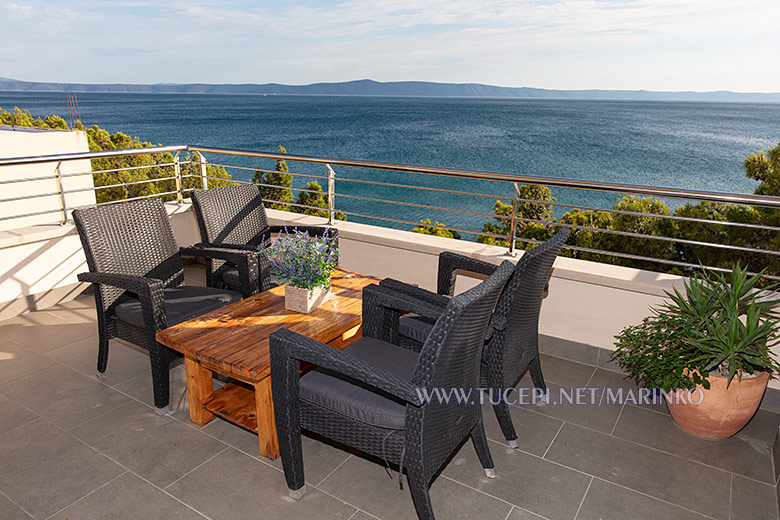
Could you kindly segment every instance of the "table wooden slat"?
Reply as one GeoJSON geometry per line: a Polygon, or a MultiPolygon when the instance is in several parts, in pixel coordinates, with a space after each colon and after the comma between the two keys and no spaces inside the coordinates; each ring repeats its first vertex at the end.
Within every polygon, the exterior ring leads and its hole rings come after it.
{"type": "Polygon", "coordinates": [[[341,337],[344,331],[359,326],[361,322],[362,300],[362,288],[372,283],[378,283],[379,279],[344,270],[337,269],[332,279],[333,297],[308,315],[284,310],[284,286],[278,287],[161,331],[157,335],[157,341],[191,358],[215,368],[218,372],[250,382],[255,382],[269,375],[270,363],[268,340],[271,333],[282,328],[286,328],[324,343],[328,343],[341,337]]]}

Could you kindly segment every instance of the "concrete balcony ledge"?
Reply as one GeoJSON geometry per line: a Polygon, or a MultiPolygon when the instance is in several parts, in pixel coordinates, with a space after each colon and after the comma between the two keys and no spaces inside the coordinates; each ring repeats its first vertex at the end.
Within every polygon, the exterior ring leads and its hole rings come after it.
{"type": "Polygon", "coordinates": [[[68,224],[62,225],[54,223],[51,224],[41,224],[15,229],[0,231],[0,249],[6,248],[63,237],[77,234],[74,224],[68,224]]]}
{"type": "MultiPolygon", "coordinates": [[[[342,238],[394,249],[435,256],[444,251],[453,251],[474,258],[497,264],[504,260],[516,260],[522,252],[516,257],[509,256],[506,248],[482,244],[470,241],[445,238],[351,222],[338,221],[336,225],[342,238]]],[[[679,276],[563,257],[559,257],[555,263],[553,277],[592,284],[662,297],[675,287],[682,288],[684,278],[679,276]]],[[[322,218],[275,210],[268,210],[269,219],[275,225],[324,225],[327,221],[322,218]]]]}

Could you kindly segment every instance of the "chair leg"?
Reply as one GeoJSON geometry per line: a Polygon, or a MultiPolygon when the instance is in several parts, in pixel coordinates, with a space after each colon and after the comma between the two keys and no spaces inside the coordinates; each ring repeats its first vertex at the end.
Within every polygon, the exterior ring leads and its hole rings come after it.
{"type": "Polygon", "coordinates": [[[161,345],[157,345],[149,350],[153,384],[154,402],[155,406],[158,410],[164,409],[169,405],[170,383],[170,361],[165,354],[161,345]]]}
{"type": "Polygon", "coordinates": [[[479,421],[473,428],[471,433],[472,441],[476,450],[479,459],[485,471],[485,475],[489,478],[495,478],[494,465],[489,449],[483,422],[479,421]]]}
{"type": "Polygon", "coordinates": [[[275,340],[272,336],[270,345],[271,353],[271,369],[274,375],[271,380],[275,420],[280,453],[289,496],[295,499],[299,499],[306,493],[301,436],[299,390],[298,383],[300,371],[300,362],[285,355],[284,345],[277,345],[275,340]]]}
{"type": "Polygon", "coordinates": [[[98,342],[98,354],[97,369],[99,378],[103,376],[107,368],[107,364],[109,351],[109,341],[104,334],[100,334],[98,342]]]}
{"type": "Polygon", "coordinates": [[[543,391],[547,389],[543,376],[539,359],[537,356],[530,364],[530,370],[533,382],[535,387],[543,391]]]}
{"type": "Polygon", "coordinates": [[[514,429],[508,404],[502,400],[502,401],[493,406],[494,411],[500,427],[505,438],[509,446],[514,449],[518,447],[517,442],[517,435],[515,429],[514,429]]]}
{"type": "Polygon", "coordinates": [[[422,461],[418,461],[407,465],[407,470],[408,482],[416,512],[419,520],[433,520],[435,519],[430,498],[429,486],[422,467],[422,461]]]}

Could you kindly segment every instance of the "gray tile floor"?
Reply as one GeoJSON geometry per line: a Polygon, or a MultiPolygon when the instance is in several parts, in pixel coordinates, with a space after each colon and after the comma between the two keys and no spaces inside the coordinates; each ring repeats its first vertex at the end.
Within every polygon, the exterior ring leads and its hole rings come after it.
{"type": "MultiPolygon", "coordinates": [[[[160,418],[152,408],[151,378],[146,353],[119,341],[112,342],[107,378],[95,378],[96,330],[92,299],[87,298],[0,323],[0,520],[31,519],[305,519],[398,520],[416,518],[408,489],[399,490],[397,476],[389,479],[383,465],[310,438],[304,441],[305,471],[311,490],[300,502],[288,499],[280,461],[269,461],[258,454],[256,436],[218,419],[201,428],[188,421],[183,365],[172,369],[172,414],[160,418]]],[[[516,406],[512,411],[520,438],[518,451],[506,446],[492,411],[485,406],[486,425],[498,478],[485,479],[470,443],[465,444],[433,483],[431,493],[438,519],[529,519],[778,519],[777,502],[770,452],[780,415],[762,410],[742,432],[728,441],[702,441],[679,431],[662,406],[549,404],[516,406]]],[[[555,399],[559,390],[581,386],[630,390],[634,386],[616,372],[545,355],[541,363],[555,399]]],[[[188,276],[197,283],[201,275],[190,269],[188,276]]],[[[520,385],[530,386],[527,375],[520,385]]]]}

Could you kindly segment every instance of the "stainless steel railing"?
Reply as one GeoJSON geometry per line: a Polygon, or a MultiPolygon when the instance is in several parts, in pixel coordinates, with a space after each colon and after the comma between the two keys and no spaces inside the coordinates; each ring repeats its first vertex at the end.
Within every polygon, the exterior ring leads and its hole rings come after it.
{"type": "MultiPolygon", "coordinates": [[[[508,241],[508,254],[516,254],[518,236],[514,233],[520,224],[533,223],[625,237],[632,240],[646,240],[712,248],[724,252],[764,255],[769,258],[780,256],[780,251],[758,245],[748,246],[641,233],[573,224],[552,220],[537,220],[520,217],[518,209],[521,204],[545,204],[553,207],[597,211],[608,214],[665,219],[672,221],[740,228],[745,230],[779,232],[780,227],[746,222],[734,222],[676,215],[653,214],[609,208],[600,208],[555,201],[541,201],[522,198],[518,185],[531,184],[549,187],[644,196],[690,201],[702,201],[765,208],[780,209],[780,198],[761,195],[726,193],[522,175],[503,173],[420,166],[391,163],[193,145],[189,146],[164,146],[123,150],[61,154],[29,157],[0,158],[0,167],[52,163],[55,169],[51,175],[25,179],[0,179],[0,185],[52,179],[56,184],[56,190],[34,195],[0,198],[0,204],[19,200],[57,196],[61,206],[56,209],[0,217],[0,221],[49,213],[59,213],[64,224],[69,210],[64,196],[69,193],[120,187],[135,184],[174,181],[175,189],[138,198],[157,196],[173,196],[180,204],[192,188],[184,188],[182,180],[188,177],[200,177],[200,188],[207,189],[211,180],[222,181],[226,179],[207,175],[207,165],[220,166],[227,170],[273,172],[265,169],[229,163],[230,158],[280,160],[324,167],[322,174],[287,172],[290,176],[319,180],[326,186],[323,194],[327,199],[327,209],[293,202],[283,202],[289,206],[326,212],[329,223],[334,224],[337,210],[348,216],[405,225],[420,225],[417,221],[405,219],[400,215],[384,216],[363,213],[337,206],[337,199],[392,205],[397,208],[411,208],[490,218],[510,222],[510,232],[506,235],[497,234],[460,227],[447,227],[456,232],[489,236],[508,241]],[[388,182],[380,179],[339,176],[334,167],[495,182],[509,187],[511,196],[489,194],[421,185],[410,182],[388,182]],[[173,167],[172,176],[73,190],[62,189],[63,178],[152,167],[173,167]],[[130,167],[114,170],[89,171],[62,174],[60,168],[63,162],[80,160],[125,157],[154,153],[173,153],[173,162],[149,166],[130,167]],[[511,215],[502,215],[428,203],[435,194],[444,194],[501,200],[511,203],[511,215]],[[424,195],[415,201],[387,200],[373,196],[376,187],[411,190],[424,195]],[[181,175],[181,166],[188,163],[179,161],[180,152],[199,152],[199,175],[181,175]],[[336,182],[367,188],[362,194],[337,193],[336,182]],[[205,154],[221,157],[220,161],[207,163],[205,154]]],[[[692,261],[651,257],[640,252],[610,251],[567,244],[568,250],[656,263],[685,268],[698,268],[703,266],[692,261]]],[[[296,186],[288,189],[298,193],[315,191],[296,186]]],[[[530,238],[520,238],[524,242],[537,242],[530,238]]],[[[768,274],[767,278],[780,280],[778,276],[768,274]]],[[[233,178],[232,182],[249,182],[233,178]]]]}

